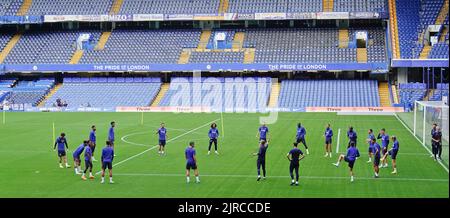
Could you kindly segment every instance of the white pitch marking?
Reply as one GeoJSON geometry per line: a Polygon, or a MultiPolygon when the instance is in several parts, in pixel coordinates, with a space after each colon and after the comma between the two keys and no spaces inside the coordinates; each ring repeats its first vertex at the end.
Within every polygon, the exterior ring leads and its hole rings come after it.
{"type": "MultiPolygon", "coordinates": [[[[417,178],[379,178],[375,179],[372,177],[356,177],[357,180],[379,180],[402,181],[420,181],[443,182],[447,182],[450,180],[446,179],[439,179],[417,178]]],[[[116,173],[113,175],[122,176],[138,176],[161,177],[183,177],[186,175],[184,174],[163,174],[153,173],[155,174],[149,173],[116,173]]],[[[256,178],[256,176],[252,175],[239,175],[237,174],[231,175],[209,174],[211,175],[206,174],[202,174],[201,177],[224,177],[231,178],[229,177],[238,178],[256,178]]],[[[339,177],[317,176],[300,176],[300,179],[349,179],[349,177],[339,177]]],[[[270,176],[267,178],[274,178],[283,179],[290,178],[290,176],[270,176]]]]}
{"type": "MultiPolygon", "coordinates": [[[[395,116],[397,119],[417,140],[431,155],[432,153],[429,148],[422,144],[421,140],[413,133],[410,129],[397,115],[396,113],[395,116]]],[[[447,173],[449,173],[449,169],[440,161],[437,161],[444,169],[447,173]]]]}
{"type": "MultiPolygon", "coordinates": [[[[129,157],[113,165],[113,166],[117,166],[122,164],[137,157],[150,151],[158,147],[160,145],[155,145],[139,153],[129,157]]],[[[221,119],[216,119],[200,126],[190,130],[182,134],[168,140],[167,142],[170,142],[188,134],[206,126],[210,125],[211,122],[215,122],[221,119]]],[[[101,171],[100,171],[95,174],[97,174],[101,173],[101,171]]]]}
{"type": "Polygon", "coordinates": [[[339,153],[340,137],[341,130],[339,127],[338,131],[337,144],[336,149],[336,153],[339,153]]]}

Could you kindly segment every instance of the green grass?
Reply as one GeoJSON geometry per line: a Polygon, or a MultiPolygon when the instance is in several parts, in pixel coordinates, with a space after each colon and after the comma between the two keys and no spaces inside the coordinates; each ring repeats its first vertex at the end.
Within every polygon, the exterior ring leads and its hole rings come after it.
{"type": "MultiPolygon", "coordinates": [[[[278,122],[269,126],[272,138],[267,155],[268,180],[256,183],[256,159],[250,154],[257,151],[258,142],[255,137],[258,126],[260,114],[224,114],[225,137],[219,138],[220,156],[213,155],[207,156],[208,131],[210,122],[220,118],[220,114],[194,114],[144,113],[144,125],[140,125],[141,113],[6,113],[6,124],[0,126],[0,197],[256,197],[297,197],[449,197],[449,189],[448,174],[442,166],[432,160],[427,152],[394,116],[339,116],[334,113],[280,113],[278,122]],[[101,184],[99,175],[92,181],[82,181],[79,176],[74,175],[73,169],[59,169],[56,152],[53,151],[52,122],[55,122],[57,133],[62,132],[67,134],[70,150],[68,157],[72,166],[72,152],[88,135],[90,125],[96,124],[98,141],[97,156],[103,146],[101,142],[106,138],[108,125],[111,120],[116,120],[116,154],[114,172],[115,184],[101,184]],[[389,135],[397,135],[400,142],[400,151],[398,157],[398,175],[390,175],[391,168],[381,169],[381,179],[372,179],[373,172],[371,164],[367,164],[367,146],[364,142],[367,128],[379,129],[385,127],[389,135]],[[359,135],[359,148],[362,155],[355,165],[356,180],[351,184],[348,177],[348,167],[343,163],[338,169],[330,164],[337,159],[336,152],[332,159],[323,157],[323,135],[324,127],[329,121],[332,125],[335,134],[333,147],[335,153],[338,131],[341,128],[340,151],[344,151],[346,140],[345,133],[348,126],[353,124],[359,135]],[[300,187],[291,187],[288,170],[289,164],[285,156],[290,149],[296,130],[295,124],[300,120],[307,129],[307,139],[311,154],[301,161],[300,172],[300,187]],[[186,184],[184,175],[185,169],[184,150],[190,140],[197,142],[197,155],[201,180],[201,184],[186,184]],[[155,131],[161,121],[165,122],[169,131],[169,141],[167,145],[167,156],[159,157],[155,148],[135,157],[133,156],[153,147],[157,142],[155,131]],[[123,142],[120,138],[127,135],[125,140],[132,143],[123,142]]],[[[100,162],[94,162],[95,173],[100,170],[100,162]]]]}

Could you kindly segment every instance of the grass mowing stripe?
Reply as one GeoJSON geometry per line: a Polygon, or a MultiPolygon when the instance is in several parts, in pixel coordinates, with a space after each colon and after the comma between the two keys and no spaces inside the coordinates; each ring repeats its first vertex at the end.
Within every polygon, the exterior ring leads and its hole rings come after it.
{"type": "MultiPolygon", "coordinates": [[[[139,153],[129,157],[113,165],[113,166],[117,166],[122,164],[126,162],[144,154],[158,147],[160,145],[154,145],[154,146],[143,151],[139,153]]],[[[215,122],[221,119],[216,119],[212,121],[210,121],[200,126],[190,130],[169,140],[166,142],[170,142],[188,134],[195,131],[208,125],[212,122],[215,122]]],[[[95,174],[97,174],[101,173],[101,171],[99,171],[95,174]]]]}
{"type": "MultiPolygon", "coordinates": [[[[402,178],[404,177],[396,178],[378,178],[376,179],[372,177],[355,177],[355,179],[366,180],[379,180],[402,181],[419,181],[442,182],[448,182],[448,179],[442,179],[420,178],[402,178]]],[[[160,177],[185,177],[185,174],[174,174],[142,173],[116,173],[113,175],[122,176],[139,176],[160,177]]],[[[213,174],[200,174],[200,177],[215,177],[238,178],[257,178],[253,175],[243,175],[233,174],[229,175],[213,174]]],[[[301,176],[298,178],[303,179],[349,179],[349,177],[341,177],[337,176],[335,177],[329,176],[301,176]]],[[[292,178],[289,176],[269,176],[268,179],[273,178],[281,179],[292,178]]]]}
{"type": "Polygon", "coordinates": [[[339,127],[338,132],[337,141],[336,152],[337,153],[339,153],[340,137],[341,130],[339,127]]]}
{"type": "MultiPolygon", "coordinates": [[[[432,154],[432,153],[429,148],[424,145],[421,141],[413,132],[397,115],[396,113],[395,115],[396,119],[409,131],[414,138],[416,138],[419,143],[431,154],[432,154]]],[[[441,162],[443,161],[437,161],[444,169],[448,174],[449,172],[449,170],[446,165],[441,162]]]]}

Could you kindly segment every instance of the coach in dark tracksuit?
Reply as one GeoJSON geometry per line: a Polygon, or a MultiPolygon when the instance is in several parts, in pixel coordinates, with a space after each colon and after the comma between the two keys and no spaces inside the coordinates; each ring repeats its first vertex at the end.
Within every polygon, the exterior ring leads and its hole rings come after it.
{"type": "Polygon", "coordinates": [[[264,140],[261,140],[259,147],[258,153],[255,154],[258,156],[257,163],[257,172],[258,174],[257,181],[260,181],[261,177],[260,172],[262,168],[263,174],[263,179],[267,178],[266,177],[266,171],[265,164],[266,152],[268,147],[268,143],[264,140]]]}
{"type": "Polygon", "coordinates": [[[437,127],[436,127],[435,131],[432,131],[432,152],[435,159],[436,161],[437,159],[441,160],[442,148],[442,133],[439,126],[437,127]]]}

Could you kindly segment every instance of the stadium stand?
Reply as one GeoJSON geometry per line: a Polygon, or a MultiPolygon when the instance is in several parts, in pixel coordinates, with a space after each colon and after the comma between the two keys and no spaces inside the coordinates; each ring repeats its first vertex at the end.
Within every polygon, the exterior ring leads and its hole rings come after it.
{"type": "Polygon", "coordinates": [[[442,83],[438,83],[436,84],[436,88],[433,93],[433,95],[428,99],[431,101],[438,101],[442,100],[442,96],[449,96],[449,85],[447,82],[446,84],[442,83]]]}
{"type": "Polygon", "coordinates": [[[148,106],[158,93],[161,83],[159,78],[143,77],[116,77],[94,77],[88,78],[70,77],[66,77],[62,85],[45,103],[45,107],[54,107],[58,98],[64,101],[68,104],[68,108],[88,107],[107,108],[114,108],[117,106],[148,106]]]}
{"type": "Polygon", "coordinates": [[[41,63],[64,64],[69,63],[69,61],[76,49],[76,42],[77,36],[83,31],[60,31],[44,32],[39,31],[35,32],[28,32],[22,35],[17,43],[3,62],[11,64],[37,64],[41,63]]]}
{"type": "Polygon", "coordinates": [[[284,108],[296,109],[304,107],[373,107],[380,106],[380,100],[378,94],[378,86],[377,81],[373,80],[286,80],[281,82],[281,88],[279,100],[279,107],[284,108]]]}
{"type": "Polygon", "coordinates": [[[176,77],[171,80],[170,86],[160,103],[159,106],[200,106],[211,107],[212,110],[224,110],[244,108],[251,110],[262,110],[266,108],[268,103],[271,86],[271,78],[223,78],[205,77],[199,82],[198,91],[193,82],[193,78],[188,78],[176,77]],[[209,100],[219,99],[223,102],[213,101],[209,100]],[[246,86],[255,88],[250,90],[246,86]]]}
{"type": "Polygon", "coordinates": [[[442,59],[449,58],[449,44],[448,44],[444,42],[440,42],[440,43],[435,44],[432,48],[428,56],[428,58],[433,59],[442,59]]]}
{"type": "Polygon", "coordinates": [[[183,48],[193,48],[197,47],[201,32],[199,30],[191,29],[187,29],[183,30],[156,30],[152,31],[148,30],[115,30],[111,35],[103,50],[96,50],[86,51],[80,61],[81,64],[104,63],[177,63],[179,57],[183,48]]]}
{"type": "Polygon", "coordinates": [[[244,52],[220,52],[212,51],[210,52],[192,52],[190,58],[189,62],[192,63],[243,63],[244,56],[244,52]]]}
{"type": "MultiPolygon", "coordinates": [[[[425,32],[429,25],[433,25],[437,24],[437,20],[444,2],[441,0],[426,0],[422,1],[418,0],[404,1],[400,0],[396,0],[396,7],[397,9],[396,13],[398,18],[398,26],[400,49],[400,58],[407,59],[427,58],[431,59],[442,58],[448,58],[448,53],[441,53],[442,44],[437,44],[438,48],[430,47],[424,38],[425,32]]],[[[444,23],[448,21],[448,11],[444,23]]],[[[448,42],[448,36],[447,38],[447,44],[448,42]]]]}
{"type": "Polygon", "coordinates": [[[10,85],[14,85],[13,87],[9,88],[5,87],[5,88],[0,87],[0,91],[1,90],[5,92],[9,92],[9,95],[5,98],[9,103],[14,104],[21,104],[33,106],[37,106],[37,105],[54,85],[54,79],[42,79],[34,81],[19,81],[14,86],[15,80],[11,81],[11,80],[6,82],[10,85]]]}
{"type": "Polygon", "coordinates": [[[112,5],[113,0],[94,0],[90,1],[82,0],[60,0],[56,1],[52,0],[33,0],[31,6],[28,11],[28,15],[91,15],[108,14],[112,5]]]}
{"type": "Polygon", "coordinates": [[[413,107],[415,101],[418,101],[423,100],[427,93],[426,86],[426,84],[422,83],[402,83],[400,84],[399,85],[399,89],[400,103],[411,108],[413,107]]]}
{"type": "Polygon", "coordinates": [[[201,14],[217,14],[219,10],[219,6],[220,2],[219,0],[125,0],[122,5],[120,13],[125,14],[158,14],[162,13],[167,14],[194,14],[192,13],[201,14]]]}
{"type": "Polygon", "coordinates": [[[385,12],[387,11],[387,7],[386,2],[385,0],[334,0],[334,10],[332,11],[339,12],[385,12]]]}
{"type": "Polygon", "coordinates": [[[23,2],[23,0],[2,0],[0,3],[0,16],[7,16],[16,15],[23,2]]]}
{"type": "MultiPolygon", "coordinates": [[[[322,62],[334,63],[357,62],[356,52],[356,48],[339,48],[339,32],[337,28],[308,28],[306,29],[251,29],[246,31],[246,37],[244,43],[244,47],[251,48],[256,48],[255,63],[288,63],[315,62],[324,63],[322,62]]],[[[369,53],[369,62],[386,62],[385,37],[383,33],[384,29],[372,29],[367,32],[369,32],[369,36],[373,39],[371,44],[368,45],[369,53]]],[[[350,40],[353,40],[353,29],[350,40]]]]}

